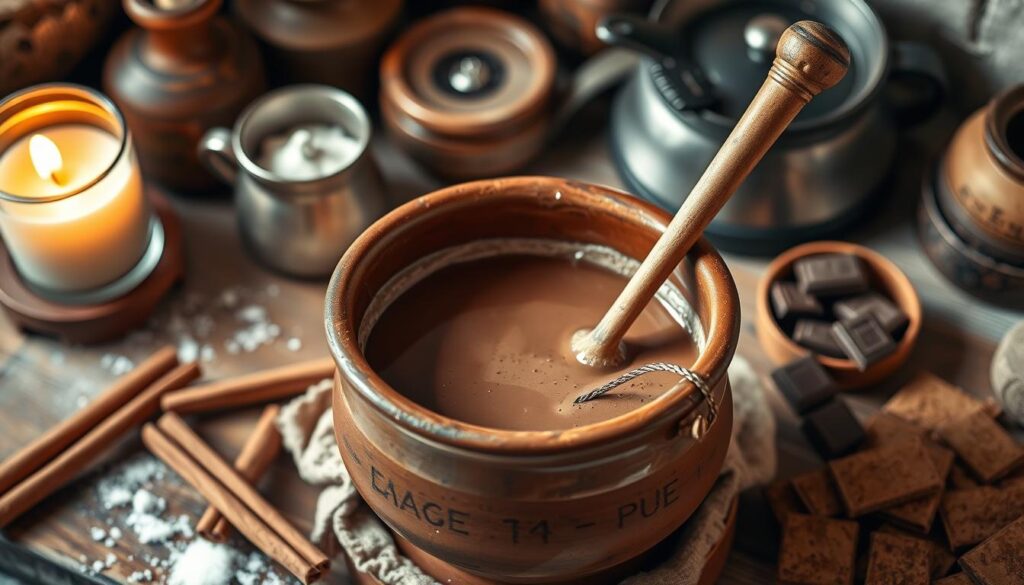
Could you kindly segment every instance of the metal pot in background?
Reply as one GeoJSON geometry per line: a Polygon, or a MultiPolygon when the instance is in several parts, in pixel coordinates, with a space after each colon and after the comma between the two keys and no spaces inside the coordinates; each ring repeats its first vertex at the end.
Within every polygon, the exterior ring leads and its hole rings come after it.
{"type": "Polygon", "coordinates": [[[233,129],[215,128],[206,133],[199,147],[199,158],[221,179],[233,185],[240,232],[248,247],[261,262],[283,273],[301,277],[319,277],[329,275],[348,246],[367,227],[387,211],[386,191],[377,166],[368,147],[372,131],[370,121],[364,109],[352,95],[332,87],[316,85],[295,85],[269,92],[249,106],[240,116],[233,129]],[[266,138],[309,123],[338,125],[355,141],[358,151],[346,166],[324,176],[299,180],[282,177],[258,163],[266,138]]]}
{"type": "Polygon", "coordinates": [[[611,120],[612,151],[622,178],[636,193],[669,209],[678,208],[726,137],[768,71],[779,35],[791,22],[805,18],[821,21],[835,29],[849,45],[853,58],[850,72],[839,85],[822,93],[795,120],[706,231],[721,249],[742,253],[769,254],[803,241],[822,238],[848,226],[861,215],[887,176],[896,153],[897,127],[926,119],[941,101],[943,72],[937,58],[923,46],[890,43],[880,19],[863,0],[709,0],[683,1],[670,0],[656,4],[648,21],[626,16],[609,17],[599,25],[599,34],[610,44],[631,47],[647,55],[616,99],[611,120]],[[883,88],[897,78],[913,80],[919,89],[909,101],[897,105],[884,98],[883,88]]]}

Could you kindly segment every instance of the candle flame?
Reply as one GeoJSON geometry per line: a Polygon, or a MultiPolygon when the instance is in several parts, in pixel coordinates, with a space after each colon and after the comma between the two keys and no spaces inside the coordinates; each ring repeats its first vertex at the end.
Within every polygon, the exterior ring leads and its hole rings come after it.
{"type": "Polygon", "coordinates": [[[51,180],[56,183],[59,183],[58,174],[63,167],[63,161],[62,156],[58,147],[53,141],[44,135],[40,134],[36,134],[31,137],[29,143],[29,153],[34,167],[38,175],[45,180],[51,180]]]}

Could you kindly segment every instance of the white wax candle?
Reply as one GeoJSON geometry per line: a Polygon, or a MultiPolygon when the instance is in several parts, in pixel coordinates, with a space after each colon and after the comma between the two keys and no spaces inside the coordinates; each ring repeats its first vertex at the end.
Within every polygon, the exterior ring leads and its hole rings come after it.
{"type": "Polygon", "coordinates": [[[30,200],[73,193],[64,199],[44,202],[0,200],[0,232],[20,274],[38,288],[61,292],[80,292],[98,288],[116,281],[139,262],[148,244],[151,212],[144,196],[139,168],[128,152],[119,158],[120,139],[99,128],[84,124],[62,124],[47,127],[18,139],[0,154],[0,191],[30,200]],[[56,146],[62,158],[55,173],[38,172],[32,158],[30,142],[35,135],[42,135],[56,146]],[[81,192],[77,192],[108,171],[107,175],[81,192]]]}
{"type": "Polygon", "coordinates": [[[292,181],[314,180],[335,174],[351,164],[361,153],[359,141],[347,134],[344,129],[336,125],[319,125],[311,124],[294,128],[283,134],[269,136],[262,141],[258,164],[281,179],[292,181]]]}

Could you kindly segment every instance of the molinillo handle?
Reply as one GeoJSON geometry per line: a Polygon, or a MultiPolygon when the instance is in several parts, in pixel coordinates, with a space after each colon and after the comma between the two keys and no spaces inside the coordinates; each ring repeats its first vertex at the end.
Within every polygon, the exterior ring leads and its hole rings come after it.
{"type": "Polygon", "coordinates": [[[850,63],[850,54],[847,46],[837,34],[825,25],[811,21],[801,21],[786,29],[776,49],[776,57],[764,83],[665,231],[609,310],[594,329],[578,331],[572,341],[572,349],[581,363],[596,367],[613,367],[621,364],[627,355],[621,341],[623,336],[666,279],[700,237],[706,227],[776,140],[812,97],[837,83],[846,73],[850,63]]]}
{"type": "Polygon", "coordinates": [[[237,173],[237,160],[231,145],[231,133],[227,128],[215,127],[206,132],[197,146],[198,159],[216,176],[228,184],[234,184],[237,173]]]}

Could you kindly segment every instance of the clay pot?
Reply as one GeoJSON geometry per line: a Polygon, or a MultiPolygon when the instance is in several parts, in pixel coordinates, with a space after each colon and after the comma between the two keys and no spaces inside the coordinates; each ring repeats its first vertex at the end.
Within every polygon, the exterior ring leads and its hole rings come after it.
{"type": "Polygon", "coordinates": [[[551,45],[539,30],[524,19],[502,11],[487,8],[465,7],[444,11],[420,21],[400,37],[386,52],[381,63],[381,112],[386,127],[398,145],[438,175],[454,180],[501,175],[520,167],[540,151],[547,136],[555,89],[556,59],[551,45]]]}
{"type": "Polygon", "coordinates": [[[842,390],[854,390],[871,386],[890,376],[908,359],[920,333],[922,314],[920,300],[911,282],[897,266],[880,254],[862,246],[846,242],[830,241],[817,241],[794,247],[775,258],[766,269],[759,282],[756,299],[756,332],[761,347],[774,363],[782,365],[811,353],[788,337],[775,319],[769,298],[771,285],[776,281],[793,279],[793,265],[796,261],[809,256],[834,253],[849,254],[859,257],[868,273],[873,288],[893,301],[909,317],[909,324],[893,353],[861,371],[852,360],[821,355],[815,355],[818,362],[829,372],[842,390]]]}
{"type": "Polygon", "coordinates": [[[377,0],[370,2],[355,0],[239,0],[234,3],[234,10],[262,43],[272,78],[281,83],[316,83],[338,87],[365,101],[369,97],[380,53],[401,15],[403,0],[377,0]]]}
{"type": "Polygon", "coordinates": [[[974,113],[957,131],[942,160],[938,181],[946,183],[938,191],[940,207],[949,224],[966,243],[994,260],[1024,267],[1024,84],[996,96],[988,105],[974,113]]]}
{"type": "Polygon", "coordinates": [[[605,188],[551,178],[522,177],[466,183],[437,191],[402,206],[371,226],[346,252],[330,282],[326,300],[327,336],[339,370],[334,393],[334,421],[342,456],[367,504],[401,537],[430,556],[476,576],[507,583],[557,583],[586,578],[597,584],[615,567],[642,554],[682,525],[705,497],[719,473],[730,438],[732,407],[726,374],[739,334],[739,308],[736,287],[720,255],[702,239],[671,278],[693,309],[691,326],[705,332],[697,361],[689,367],[707,380],[720,413],[706,430],[695,432],[697,416],[706,416],[708,405],[688,382],[683,389],[610,420],[563,431],[510,431],[482,427],[447,418],[420,406],[387,385],[371,368],[359,344],[360,328],[371,301],[395,274],[433,252],[476,241],[504,237],[533,238],[605,245],[633,258],[644,258],[671,218],[663,211],[624,194],[605,188]]]}
{"type": "Polygon", "coordinates": [[[558,41],[567,47],[586,55],[592,54],[607,45],[597,37],[595,32],[598,22],[607,15],[625,13],[643,14],[652,3],[652,0],[539,0],[539,8],[548,28],[558,41]]]}
{"type": "Polygon", "coordinates": [[[194,0],[176,9],[160,9],[149,0],[124,0],[124,7],[129,16],[140,28],[128,31],[117,42],[107,57],[103,80],[104,88],[121,109],[134,137],[142,170],[147,177],[179,191],[204,191],[220,184],[199,161],[196,148],[207,129],[219,126],[230,126],[244,107],[265,89],[263,68],[255,43],[235,25],[217,15],[222,0],[194,0]]]}

